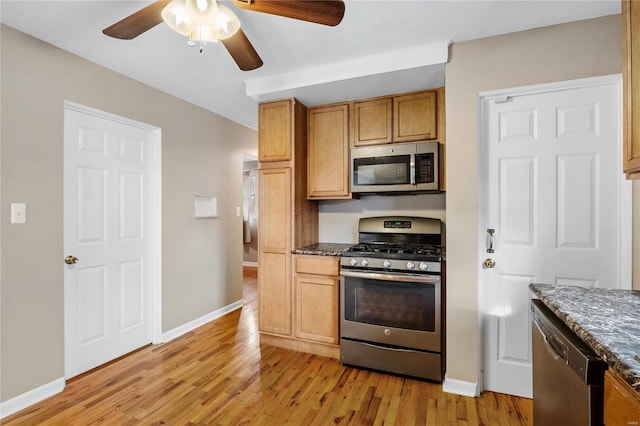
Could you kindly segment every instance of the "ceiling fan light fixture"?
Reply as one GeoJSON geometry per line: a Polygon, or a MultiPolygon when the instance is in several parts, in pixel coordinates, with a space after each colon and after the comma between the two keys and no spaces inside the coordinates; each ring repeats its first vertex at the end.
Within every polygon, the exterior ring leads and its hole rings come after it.
{"type": "Polygon", "coordinates": [[[216,34],[219,40],[223,40],[228,38],[232,36],[237,33],[241,26],[240,20],[237,17],[229,8],[223,5],[218,5],[218,11],[217,15],[215,19],[215,24],[216,34]]]}
{"type": "Polygon", "coordinates": [[[187,13],[184,0],[173,0],[162,9],[161,16],[165,23],[173,30],[183,35],[188,36],[192,32],[193,22],[187,13]]]}

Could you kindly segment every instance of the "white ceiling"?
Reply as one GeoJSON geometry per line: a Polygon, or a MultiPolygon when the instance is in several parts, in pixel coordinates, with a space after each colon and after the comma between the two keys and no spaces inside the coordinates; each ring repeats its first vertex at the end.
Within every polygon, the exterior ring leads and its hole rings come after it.
{"type": "Polygon", "coordinates": [[[265,63],[260,69],[241,72],[221,44],[209,44],[202,53],[188,46],[184,37],[161,24],[131,41],[118,40],[102,35],[102,29],[151,3],[150,1],[100,0],[62,1],[0,0],[0,22],[101,65],[252,128],[257,127],[257,101],[295,96],[308,106],[436,87],[444,85],[444,64],[447,60],[448,44],[561,23],[620,13],[620,0],[468,1],[386,0],[382,1],[346,0],[345,18],[337,27],[331,27],[238,9],[224,1],[240,18],[244,31],[265,63]]]}

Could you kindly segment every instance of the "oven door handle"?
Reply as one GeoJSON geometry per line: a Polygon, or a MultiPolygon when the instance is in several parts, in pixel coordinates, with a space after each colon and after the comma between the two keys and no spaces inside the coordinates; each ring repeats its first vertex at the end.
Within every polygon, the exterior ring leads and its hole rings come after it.
{"type": "Polygon", "coordinates": [[[385,349],[383,350],[398,352],[413,353],[418,352],[414,349],[406,349],[394,347],[384,346],[382,346],[370,343],[359,341],[358,340],[358,344],[378,349],[385,349]]]}
{"type": "Polygon", "coordinates": [[[339,272],[341,276],[359,278],[380,280],[402,282],[434,284],[440,284],[440,276],[432,275],[417,275],[413,274],[409,275],[393,275],[370,272],[362,272],[346,270],[343,270],[339,272]]]}

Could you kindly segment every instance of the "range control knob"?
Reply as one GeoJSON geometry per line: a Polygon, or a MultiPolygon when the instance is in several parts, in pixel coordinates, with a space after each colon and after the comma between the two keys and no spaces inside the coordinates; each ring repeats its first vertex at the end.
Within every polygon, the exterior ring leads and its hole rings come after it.
{"type": "Polygon", "coordinates": [[[358,260],[354,258],[353,257],[350,261],[350,265],[353,266],[357,266],[358,264],[358,260]]]}
{"type": "Polygon", "coordinates": [[[410,270],[416,269],[415,268],[415,263],[411,261],[409,261],[408,263],[407,261],[406,268],[410,270]]]}
{"type": "Polygon", "coordinates": [[[361,264],[364,267],[368,266],[369,262],[367,259],[362,259],[361,264]]]}
{"type": "Polygon", "coordinates": [[[423,262],[422,261],[419,265],[419,269],[422,271],[424,271],[428,270],[429,266],[427,263],[423,262]]]}
{"type": "Polygon", "coordinates": [[[385,269],[390,267],[391,265],[391,261],[387,260],[384,260],[383,265],[383,266],[385,269]]]}

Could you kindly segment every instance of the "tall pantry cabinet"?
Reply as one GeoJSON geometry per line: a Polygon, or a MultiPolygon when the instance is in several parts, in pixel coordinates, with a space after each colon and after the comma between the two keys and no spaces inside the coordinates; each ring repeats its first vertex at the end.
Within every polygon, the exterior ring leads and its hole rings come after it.
{"type": "Polygon", "coordinates": [[[318,204],[307,199],[307,108],[294,98],[259,104],[259,222],[258,257],[259,329],[263,343],[275,343],[275,339],[292,337],[292,249],[318,242],[318,204]]]}

